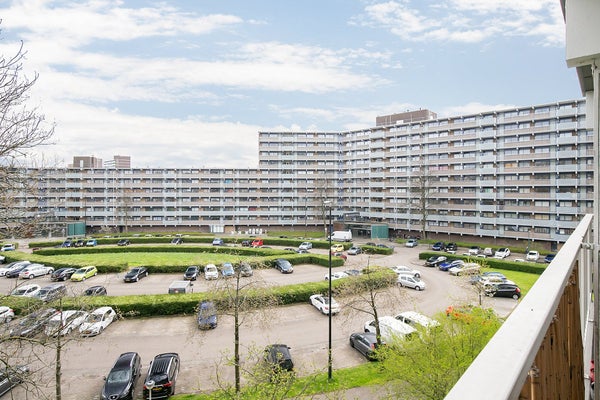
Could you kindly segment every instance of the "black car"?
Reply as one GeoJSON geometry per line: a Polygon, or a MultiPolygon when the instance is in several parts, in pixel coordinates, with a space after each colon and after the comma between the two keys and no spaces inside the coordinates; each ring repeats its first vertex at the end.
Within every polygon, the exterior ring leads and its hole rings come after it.
{"type": "Polygon", "coordinates": [[[264,357],[265,361],[271,365],[275,370],[288,371],[292,371],[294,366],[292,358],[290,352],[290,347],[285,344],[271,344],[266,347],[264,351],[264,357]]]}
{"type": "Polygon", "coordinates": [[[293,269],[292,265],[288,260],[282,259],[276,259],[275,262],[275,268],[283,273],[293,273],[293,269]]]}
{"type": "Polygon", "coordinates": [[[511,297],[516,300],[520,299],[521,294],[521,290],[516,284],[510,283],[494,283],[486,286],[485,291],[486,295],[493,297],[511,297]]]}
{"type": "Polygon", "coordinates": [[[14,387],[23,382],[24,376],[29,372],[29,368],[26,366],[22,366],[8,367],[4,366],[0,371],[0,396],[1,396],[10,391],[14,387]]]}
{"type": "Polygon", "coordinates": [[[550,254],[546,255],[544,259],[545,263],[551,263],[554,259],[556,255],[557,254],[550,254]]]}
{"type": "Polygon", "coordinates": [[[449,252],[453,252],[457,251],[457,247],[456,243],[452,242],[449,243],[445,245],[445,250],[449,252]]]}
{"type": "Polygon", "coordinates": [[[241,242],[241,246],[244,247],[250,247],[251,245],[251,241],[249,240],[245,240],[241,242]]]}
{"type": "Polygon", "coordinates": [[[377,360],[376,353],[377,347],[378,347],[376,334],[371,332],[358,332],[350,335],[349,340],[350,346],[355,349],[359,352],[369,360],[377,360]]]}
{"type": "Polygon", "coordinates": [[[128,352],[120,355],[113,366],[108,375],[105,379],[105,383],[101,392],[101,400],[112,400],[133,399],[135,388],[136,379],[141,375],[141,359],[138,353],[134,352],[128,352]]]}
{"type": "Polygon", "coordinates": [[[143,278],[148,276],[148,272],[146,267],[135,267],[126,273],[124,277],[124,282],[136,282],[143,278]]]}
{"type": "Polygon", "coordinates": [[[189,266],[184,273],[184,279],[187,280],[196,280],[199,274],[200,270],[198,266],[189,266]]]}
{"type": "Polygon", "coordinates": [[[128,246],[130,243],[131,242],[127,239],[122,239],[117,242],[118,247],[119,246],[128,246]]]}
{"type": "Polygon", "coordinates": [[[180,366],[180,359],[178,353],[165,353],[155,356],[150,365],[148,373],[144,383],[143,394],[144,399],[149,399],[151,394],[151,399],[162,399],[167,398],[175,394],[175,388],[180,366]]]}
{"type": "Polygon", "coordinates": [[[72,246],[75,247],[84,247],[85,245],[85,241],[81,239],[73,242],[72,241],[72,246]]]}
{"type": "Polygon", "coordinates": [[[71,277],[76,270],[75,268],[60,268],[53,272],[50,277],[51,281],[64,281],[71,278],[71,277]]]}
{"type": "Polygon", "coordinates": [[[216,328],[218,323],[216,309],[214,303],[209,301],[202,301],[198,307],[198,314],[197,316],[198,328],[202,330],[212,329],[216,328]]]}
{"type": "Polygon", "coordinates": [[[53,308],[44,308],[36,311],[22,318],[18,324],[12,328],[9,334],[12,337],[32,337],[43,330],[50,319],[59,312],[53,308]]]}
{"type": "Polygon", "coordinates": [[[87,296],[96,296],[107,295],[107,291],[105,287],[101,286],[92,286],[90,287],[84,291],[84,295],[87,296]]]}
{"type": "Polygon", "coordinates": [[[437,242],[432,246],[432,250],[439,251],[443,251],[445,250],[445,246],[444,242],[437,242]]]}
{"type": "Polygon", "coordinates": [[[445,261],[448,259],[444,256],[433,256],[431,257],[430,257],[426,260],[425,265],[427,267],[433,267],[440,266],[438,265],[445,261]]]}
{"type": "Polygon", "coordinates": [[[18,278],[21,271],[23,270],[31,264],[29,263],[23,263],[17,267],[5,273],[5,277],[8,278],[18,278]]]}
{"type": "Polygon", "coordinates": [[[183,239],[181,238],[174,238],[173,240],[172,238],[171,244],[179,245],[183,243],[183,239]]]}

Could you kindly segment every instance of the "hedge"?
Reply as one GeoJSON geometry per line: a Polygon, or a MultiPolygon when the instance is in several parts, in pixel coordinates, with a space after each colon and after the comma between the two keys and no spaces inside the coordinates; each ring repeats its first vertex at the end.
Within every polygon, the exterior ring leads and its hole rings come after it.
{"type": "Polygon", "coordinates": [[[443,256],[447,257],[449,261],[458,260],[463,260],[471,262],[479,262],[484,263],[489,267],[497,269],[524,272],[540,275],[546,270],[546,265],[544,264],[528,262],[519,262],[488,257],[489,258],[481,258],[470,256],[466,256],[434,251],[419,252],[419,259],[425,260],[433,256],[443,256]]]}

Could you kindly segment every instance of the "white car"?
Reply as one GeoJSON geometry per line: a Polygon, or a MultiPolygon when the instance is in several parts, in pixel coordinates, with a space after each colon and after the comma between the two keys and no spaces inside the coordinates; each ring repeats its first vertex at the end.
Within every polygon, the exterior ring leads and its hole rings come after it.
{"type": "MultiPolygon", "coordinates": [[[[349,276],[350,275],[345,272],[341,272],[335,272],[331,274],[331,278],[332,282],[334,280],[345,278],[349,276]]],[[[325,276],[325,280],[328,280],[329,278],[329,274],[326,274],[325,276]]]]}
{"type": "Polygon", "coordinates": [[[332,296],[331,301],[331,308],[329,305],[329,297],[325,295],[317,294],[310,296],[310,303],[322,313],[327,314],[332,313],[332,315],[340,312],[340,307],[336,300],[332,296]]]}
{"type": "Polygon", "coordinates": [[[448,270],[448,272],[452,275],[460,276],[461,275],[475,275],[480,273],[480,269],[481,267],[479,264],[475,263],[466,263],[461,266],[453,267],[448,270]]]}
{"type": "Polygon", "coordinates": [[[94,336],[99,334],[105,329],[113,322],[116,317],[115,311],[110,307],[104,306],[106,307],[101,307],[95,310],[87,316],[83,323],[79,327],[79,331],[82,336],[94,336]]]}
{"type": "Polygon", "coordinates": [[[537,251],[529,251],[526,255],[526,260],[529,261],[538,261],[539,257],[539,252],[537,251]]]}
{"type": "Polygon", "coordinates": [[[5,322],[7,323],[11,321],[14,317],[14,312],[10,307],[6,306],[0,306],[0,323],[5,322]]]}
{"type": "Polygon", "coordinates": [[[495,258],[503,259],[509,257],[511,253],[509,248],[501,248],[497,250],[494,255],[495,258]]]}
{"type": "Polygon", "coordinates": [[[204,271],[205,279],[208,280],[213,280],[218,279],[219,275],[219,272],[215,264],[209,264],[205,266],[204,271]]]}
{"type": "Polygon", "coordinates": [[[87,312],[80,310],[65,310],[54,315],[48,322],[45,328],[45,332],[47,336],[56,336],[60,335],[62,336],[70,334],[74,330],[78,329],[80,325],[84,322],[88,314],[87,312]]]}
{"type": "Polygon", "coordinates": [[[32,279],[36,277],[45,275],[50,274],[54,271],[54,268],[50,267],[40,264],[35,263],[28,266],[19,273],[19,278],[26,279],[32,279]]]}
{"type": "Polygon", "coordinates": [[[23,263],[31,263],[28,261],[21,261],[19,262],[14,262],[10,263],[5,266],[0,268],[0,276],[5,276],[7,272],[9,272],[23,265],[23,263]]]}
{"type": "Polygon", "coordinates": [[[389,268],[397,274],[407,274],[420,278],[420,273],[418,270],[414,270],[406,266],[401,265],[392,267],[389,268]]]}
{"type": "Polygon", "coordinates": [[[418,246],[418,240],[413,238],[412,239],[408,239],[405,244],[405,247],[413,248],[417,246],[418,246]]]}
{"type": "Polygon", "coordinates": [[[399,274],[397,280],[397,284],[402,287],[407,287],[412,288],[418,291],[426,289],[426,283],[417,277],[407,274],[399,274]]]}
{"type": "Polygon", "coordinates": [[[358,246],[352,246],[352,247],[348,249],[347,254],[350,255],[357,255],[362,253],[362,248],[361,248],[358,246]]]}
{"type": "Polygon", "coordinates": [[[309,250],[313,247],[311,242],[304,242],[300,244],[299,249],[300,250],[309,250]]]}
{"type": "Polygon", "coordinates": [[[15,296],[33,297],[41,288],[41,286],[36,284],[27,284],[29,285],[24,285],[16,287],[16,288],[11,291],[10,295],[15,296]]]}
{"type": "Polygon", "coordinates": [[[440,325],[440,323],[433,319],[415,311],[405,311],[395,316],[396,319],[401,321],[407,324],[412,326],[419,325],[425,328],[435,327],[440,325]]]}
{"type": "Polygon", "coordinates": [[[15,244],[5,244],[1,247],[0,251],[12,251],[16,250],[16,248],[15,244]]]}

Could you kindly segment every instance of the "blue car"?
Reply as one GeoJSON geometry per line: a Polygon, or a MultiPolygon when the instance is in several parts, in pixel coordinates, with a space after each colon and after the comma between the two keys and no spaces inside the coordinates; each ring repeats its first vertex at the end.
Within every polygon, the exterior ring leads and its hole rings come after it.
{"type": "Polygon", "coordinates": [[[463,265],[465,261],[461,260],[453,260],[455,261],[448,262],[444,262],[438,265],[439,270],[443,271],[447,271],[451,268],[463,265]]]}
{"type": "Polygon", "coordinates": [[[223,264],[221,272],[223,277],[232,277],[235,273],[233,266],[230,262],[225,262],[223,264]]]}
{"type": "Polygon", "coordinates": [[[214,303],[207,301],[202,301],[198,308],[198,314],[197,318],[198,324],[198,328],[202,330],[213,329],[217,327],[217,318],[216,309],[214,303]]]}

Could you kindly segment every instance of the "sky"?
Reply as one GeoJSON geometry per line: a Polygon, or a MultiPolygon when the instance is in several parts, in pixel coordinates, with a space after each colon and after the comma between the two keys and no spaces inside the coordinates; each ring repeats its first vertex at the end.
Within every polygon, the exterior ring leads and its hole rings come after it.
{"type": "Polygon", "coordinates": [[[5,59],[15,54],[22,42],[26,53],[22,73],[27,78],[39,77],[26,104],[37,109],[56,128],[52,143],[37,150],[45,157],[64,167],[76,156],[94,156],[107,160],[116,155],[130,155],[133,167],[179,168],[202,167],[256,168],[258,164],[258,131],[343,131],[374,127],[376,116],[427,108],[441,117],[582,98],[575,70],[567,68],[565,58],[564,21],[558,0],[238,0],[150,1],[116,0],[0,0],[0,52],[5,59]]]}

